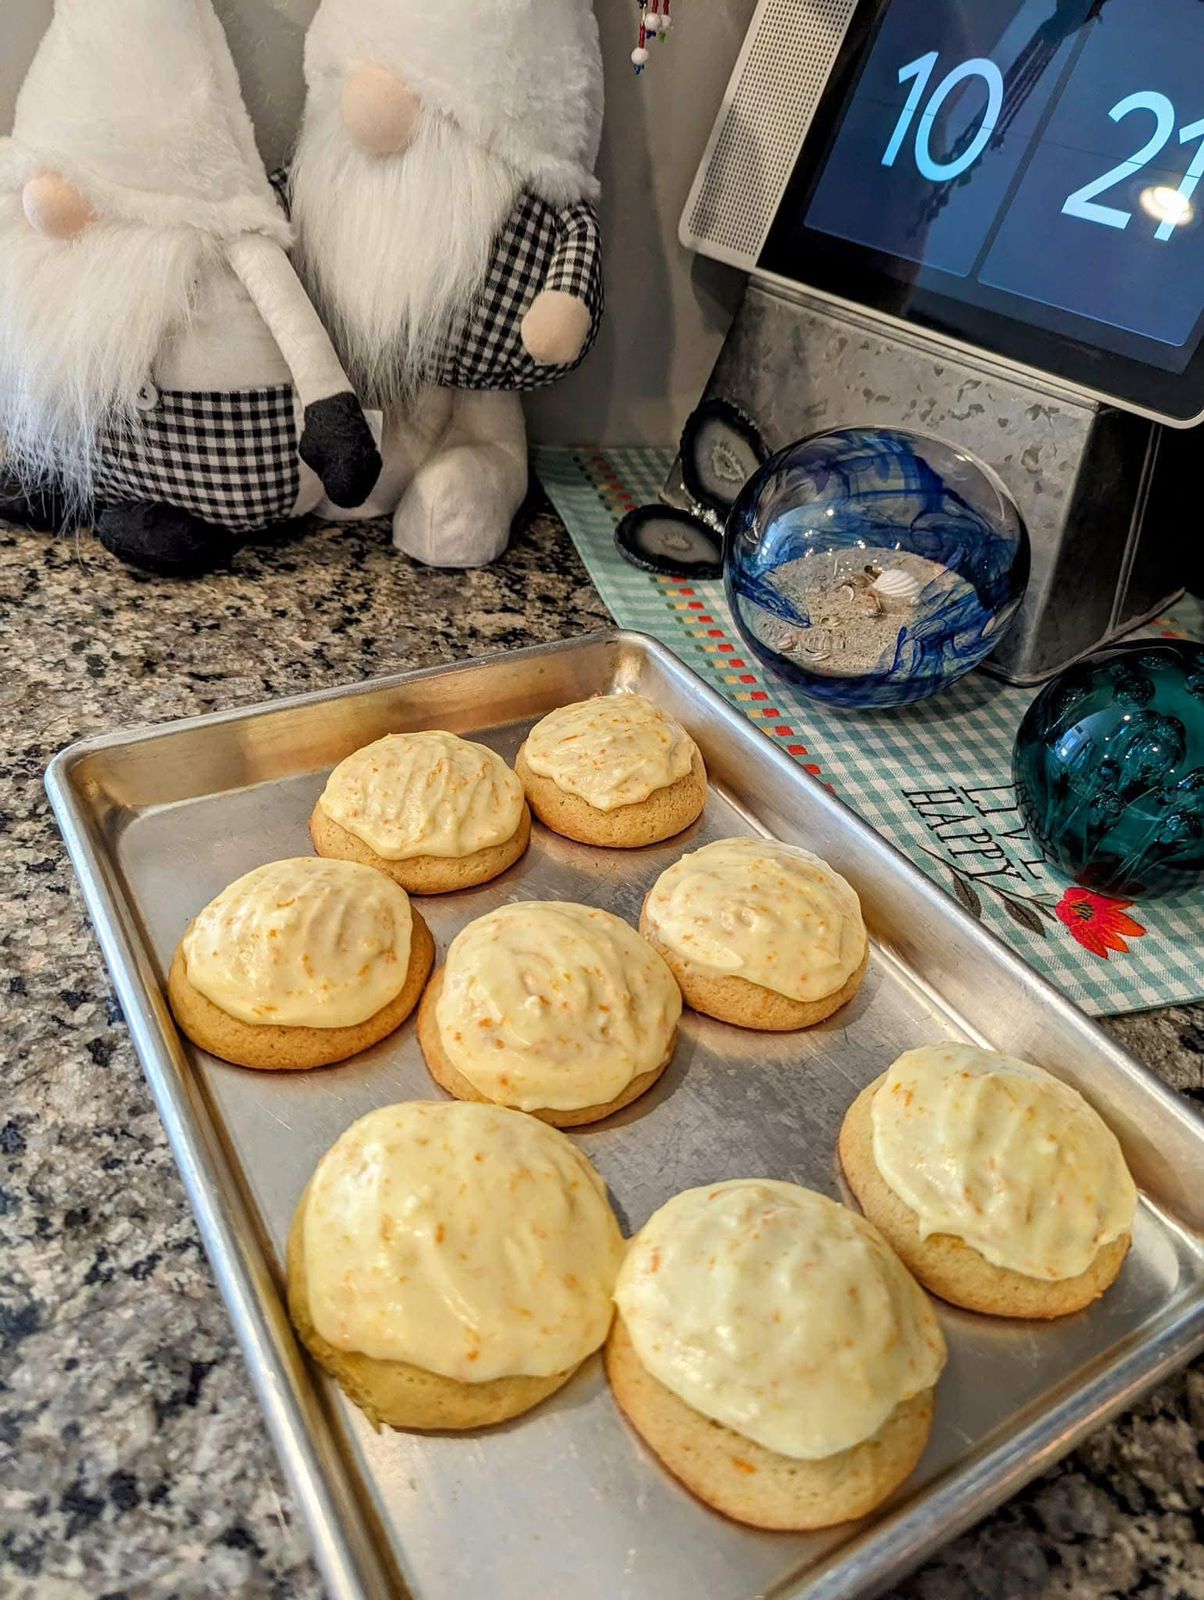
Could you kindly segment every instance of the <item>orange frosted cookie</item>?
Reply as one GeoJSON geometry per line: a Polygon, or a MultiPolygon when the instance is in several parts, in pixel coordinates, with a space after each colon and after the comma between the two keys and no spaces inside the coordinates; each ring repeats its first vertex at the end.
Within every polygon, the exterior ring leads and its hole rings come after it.
{"type": "Polygon", "coordinates": [[[562,902],[529,902],[503,906],[470,924],[453,940],[445,964],[428,987],[419,1016],[419,1039],[435,1081],[458,1098],[509,1105],[562,1127],[595,1121],[630,1103],[654,1084],[673,1055],[682,997],[667,963],[628,924],[605,910],[562,902]]]}
{"type": "Polygon", "coordinates": [[[581,843],[634,849],[678,834],[698,818],[706,802],[706,774],[701,755],[688,733],[672,718],[641,696],[621,694],[601,697],[560,708],[536,724],[518,754],[515,765],[533,811],[547,827],[581,843]]]}
{"type": "Polygon", "coordinates": [[[828,1017],[853,998],[868,965],[868,943],[857,894],[827,863],[799,847],[764,838],[746,837],[715,842],[683,857],[663,873],[645,899],[639,929],[668,962],[690,1007],[720,1020],[752,1029],[784,1031],[808,1027],[828,1017]]]}
{"type": "Polygon", "coordinates": [[[631,1242],[614,1290],[618,1313],[606,1350],[607,1375],[623,1412],[669,1470],[707,1504],[742,1522],[766,1528],[806,1531],[870,1512],[907,1476],[919,1460],[930,1432],[934,1388],[946,1360],[945,1344],[928,1299],[871,1224],[825,1197],[787,1182],[740,1180],[689,1190],[660,1207],[631,1242]]]}
{"type": "Polygon", "coordinates": [[[497,1423],[529,1409],[561,1386],[606,1337],[612,1316],[611,1292],[622,1253],[622,1238],[599,1174],[563,1134],[530,1117],[499,1107],[472,1104],[411,1102],[378,1109],[356,1122],[323,1157],[297,1208],[288,1246],[289,1313],[307,1349],[375,1424],[421,1429],[465,1429],[497,1423]]]}
{"type": "Polygon", "coordinates": [[[1037,1067],[1009,1056],[957,1042],[909,1050],[861,1094],[847,1113],[840,1135],[840,1161],[857,1199],[921,1282],[941,1297],[969,1309],[1002,1316],[1053,1318],[1075,1311],[1095,1300],[1115,1280],[1128,1249],[1137,1195],[1117,1139],[1077,1091],[1037,1067]]]}
{"type": "Polygon", "coordinates": [[[411,893],[434,894],[472,887],[496,877],[523,856],[530,839],[530,815],[519,778],[493,750],[444,731],[389,735],[353,753],[334,769],[310,817],[311,838],[319,855],[355,861],[378,869],[411,893]]]}
{"type": "Polygon", "coordinates": [[[413,1010],[433,964],[434,944],[428,929],[399,886],[363,865],[305,857],[270,863],[245,875],[217,896],[191,923],[175,954],[169,977],[169,998],[179,1027],[200,1047],[234,1064],[261,1069],[300,1069],[335,1063],[366,1048],[397,1028],[413,1010]]]}

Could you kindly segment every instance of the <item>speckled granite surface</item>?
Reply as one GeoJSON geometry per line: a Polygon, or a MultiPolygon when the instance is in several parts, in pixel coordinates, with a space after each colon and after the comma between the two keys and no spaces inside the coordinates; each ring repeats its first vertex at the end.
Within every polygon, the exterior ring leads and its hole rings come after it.
{"type": "MultiPolygon", "coordinates": [[[[259,1416],[145,1083],[120,1019],[41,786],[46,761],[72,739],[125,724],[164,719],[585,630],[608,621],[563,532],[549,516],[534,516],[498,568],[468,575],[421,571],[392,553],[381,528],[311,530],[297,543],[243,555],[232,573],[187,586],[129,575],[88,539],[78,545],[0,530],[0,695],[7,737],[0,777],[0,988],[6,999],[0,1108],[0,1596],[12,1600],[205,1600],[214,1597],[316,1599],[322,1590],[259,1416]]],[[[1179,1376],[930,1563],[897,1591],[908,1600],[1204,1600],[1204,1370],[1179,1376]]],[[[1115,1033],[1175,1086],[1204,1102],[1204,1007],[1118,1021],[1115,1033]]]]}

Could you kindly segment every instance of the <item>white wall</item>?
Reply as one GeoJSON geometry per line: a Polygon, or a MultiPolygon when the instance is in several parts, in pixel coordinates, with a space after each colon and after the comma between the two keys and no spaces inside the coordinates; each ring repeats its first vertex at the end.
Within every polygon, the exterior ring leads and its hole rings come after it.
{"type": "MultiPolygon", "coordinates": [[[[602,218],[607,250],[608,315],[597,346],[585,365],[567,381],[531,398],[532,433],[543,441],[669,444],[703,388],[742,287],[743,277],[686,254],[675,240],[678,217],[755,0],[677,0],[671,42],[654,46],[652,64],[638,79],[629,66],[636,15],[634,0],[596,0],[607,72],[608,109],[600,167],[604,191],[602,218]]],[[[303,33],[317,0],[214,0],[229,34],[266,161],[282,159],[295,131],[302,98],[300,69],[303,33]]],[[[52,0],[0,0],[0,128],[10,128],[15,95],[52,9],[52,0]]]]}

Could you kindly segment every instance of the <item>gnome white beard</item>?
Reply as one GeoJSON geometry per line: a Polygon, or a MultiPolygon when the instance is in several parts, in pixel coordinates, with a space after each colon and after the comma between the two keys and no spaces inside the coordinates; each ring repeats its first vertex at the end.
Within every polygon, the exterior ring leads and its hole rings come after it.
{"type": "Polygon", "coordinates": [[[93,224],[71,242],[43,238],[25,222],[19,195],[0,198],[0,457],[29,482],[56,480],[74,497],[84,499],[90,491],[97,446],[110,426],[120,428],[135,418],[137,392],[152,374],[155,358],[167,335],[187,320],[198,278],[218,260],[216,243],[192,229],[119,222],[93,224]]]}
{"type": "Polygon", "coordinates": [[[513,167],[472,141],[453,121],[424,108],[413,141],[402,155],[382,158],[366,154],[353,143],[342,122],[338,93],[328,89],[312,93],[293,169],[293,219],[298,233],[298,264],[360,394],[370,403],[392,409],[406,405],[426,380],[433,360],[461,327],[487,271],[495,237],[519,197],[522,183],[513,167]]]}

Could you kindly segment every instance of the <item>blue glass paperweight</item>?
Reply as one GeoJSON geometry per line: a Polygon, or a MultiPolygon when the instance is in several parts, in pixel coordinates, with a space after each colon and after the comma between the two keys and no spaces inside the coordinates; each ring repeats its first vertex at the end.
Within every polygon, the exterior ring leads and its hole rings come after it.
{"type": "Polygon", "coordinates": [[[1071,667],[1042,690],[1023,719],[1014,748],[1013,771],[1021,807],[1031,832],[1055,866],[1084,886],[1107,893],[1128,895],[1165,893],[1192,886],[1204,872],[1204,645],[1173,641],[1133,642],[1108,648],[1071,667]]]}
{"type": "Polygon", "coordinates": [[[747,482],[728,518],[725,543],[725,578],[729,602],[744,639],[758,656],[815,699],[840,707],[892,707],[929,696],[973,668],[993,649],[1019,607],[1029,575],[1029,545],[1019,513],[997,476],[967,454],[947,444],[900,430],[860,428],[823,433],[776,453],[747,482]]]}

